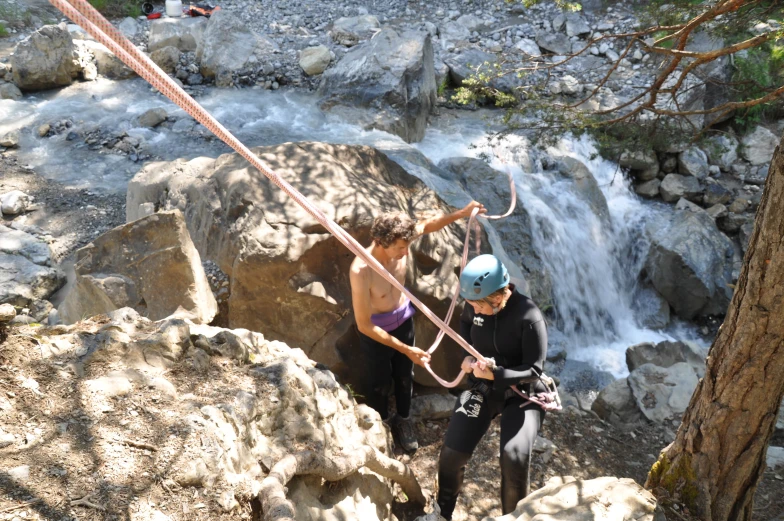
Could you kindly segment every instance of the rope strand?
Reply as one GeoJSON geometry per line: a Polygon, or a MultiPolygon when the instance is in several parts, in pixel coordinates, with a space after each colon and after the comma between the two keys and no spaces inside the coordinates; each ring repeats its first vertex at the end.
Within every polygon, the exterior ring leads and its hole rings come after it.
{"type": "MultiPolygon", "coordinates": [[[[432,353],[446,334],[478,360],[488,361],[447,324],[453,313],[457,296],[456,289],[445,323],[410,292],[371,255],[345,230],[312,204],[298,191],[280,176],[235,137],[178,85],[147,56],[139,50],[92,6],[85,0],[49,0],[50,3],[110,50],[121,60],[166,97],[179,106],[249,162],[311,215],[354,254],[365,262],[393,286],[400,291],[429,319],[440,329],[437,340],[427,353],[432,353]]],[[[436,375],[429,365],[425,364],[426,368],[439,383],[447,387],[455,387],[464,376],[463,371],[454,382],[447,382],[436,375]]],[[[514,183],[512,182],[512,202],[510,210],[502,216],[492,216],[487,218],[500,218],[511,214],[515,205],[514,183]]],[[[463,266],[467,257],[468,237],[464,246],[463,266]]],[[[469,229],[476,217],[473,213],[469,221],[469,229]]]]}

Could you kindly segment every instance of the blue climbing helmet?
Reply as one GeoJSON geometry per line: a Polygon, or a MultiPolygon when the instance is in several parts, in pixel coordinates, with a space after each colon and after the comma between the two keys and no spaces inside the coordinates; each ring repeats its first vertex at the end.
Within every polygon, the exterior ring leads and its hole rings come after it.
{"type": "Polygon", "coordinates": [[[510,282],[510,278],[506,267],[493,255],[485,254],[476,257],[466,264],[460,276],[460,294],[464,299],[473,301],[483,299],[498,290],[507,286],[510,282]]]}

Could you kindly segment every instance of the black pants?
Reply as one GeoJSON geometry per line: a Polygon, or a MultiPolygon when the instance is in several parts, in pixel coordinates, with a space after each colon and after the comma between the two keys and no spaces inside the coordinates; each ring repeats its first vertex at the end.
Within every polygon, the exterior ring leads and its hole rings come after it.
{"type": "MultiPolygon", "coordinates": [[[[364,373],[364,383],[362,391],[365,397],[365,402],[379,413],[382,419],[388,419],[389,415],[388,406],[388,397],[394,384],[397,412],[400,416],[408,417],[410,413],[413,385],[413,361],[403,354],[360,333],[360,346],[367,366],[359,369],[364,373]]],[[[415,342],[413,318],[410,318],[389,334],[411,347],[415,342]]]]}
{"type": "Polygon", "coordinates": [[[450,520],[462,485],[466,464],[494,417],[501,413],[500,459],[501,475],[501,498],[503,515],[514,511],[519,500],[527,496],[530,490],[529,480],[531,455],[536,438],[544,417],[544,411],[536,405],[529,404],[521,408],[522,399],[514,397],[505,400],[501,398],[487,398],[476,391],[465,391],[459,398],[453,412],[439,459],[438,472],[438,494],[437,501],[445,518],[450,520]]]}

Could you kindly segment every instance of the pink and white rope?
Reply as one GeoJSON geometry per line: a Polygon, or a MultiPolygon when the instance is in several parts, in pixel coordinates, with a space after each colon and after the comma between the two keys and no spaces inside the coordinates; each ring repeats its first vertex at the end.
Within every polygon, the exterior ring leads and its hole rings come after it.
{"type": "MultiPolygon", "coordinates": [[[[478,360],[488,362],[480,354],[446,323],[451,319],[457,292],[457,288],[446,321],[442,320],[420,301],[393,276],[349,234],[314,205],[304,196],[274,171],[236,138],[219,122],[180,87],[146,55],[140,51],[93,7],[85,0],[49,0],[49,2],[98,41],[104,45],[122,61],[160,92],[185,111],[243,157],[303,208],[351,251],[369,265],[394,287],[406,295],[415,306],[440,329],[436,343],[428,352],[433,352],[445,334],[478,360]]],[[[426,368],[439,383],[448,387],[455,387],[463,377],[463,373],[453,382],[447,382],[438,377],[427,364],[426,368]]],[[[514,184],[512,182],[512,208],[503,216],[510,215],[515,203],[514,184]]],[[[467,239],[462,262],[467,258],[467,239]]],[[[472,214],[470,221],[471,224],[476,216],[472,214]]]]}

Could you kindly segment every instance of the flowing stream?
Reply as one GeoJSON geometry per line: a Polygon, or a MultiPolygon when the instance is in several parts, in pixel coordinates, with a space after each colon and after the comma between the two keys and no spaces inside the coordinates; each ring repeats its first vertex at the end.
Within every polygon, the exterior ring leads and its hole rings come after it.
{"type": "MultiPolygon", "coordinates": [[[[564,138],[549,151],[551,156],[576,158],[588,167],[605,199],[609,214],[601,218],[568,177],[546,169],[523,137],[513,136],[492,147],[485,143],[486,115],[463,112],[439,117],[417,148],[434,163],[446,157],[486,157],[497,169],[511,168],[518,188],[518,201],[531,217],[533,244],[552,280],[555,327],[551,328],[552,342],[567,349],[569,359],[587,362],[596,368],[620,377],[626,374],[624,350],[634,343],[695,336],[684,326],[671,326],[669,333],[642,328],[633,310],[641,306],[638,282],[647,247],[641,225],[660,209],[639,199],[615,164],[600,158],[589,139],[564,138]]],[[[96,130],[105,135],[124,133],[143,142],[143,151],[164,160],[221,154],[231,150],[141,80],[116,82],[104,79],[26,98],[20,102],[0,101],[0,135],[15,129],[23,129],[18,157],[23,164],[66,185],[94,190],[122,191],[143,164],[104,149],[95,151],[85,144],[83,136],[96,130]],[[177,120],[173,127],[140,128],[134,118],[153,107],[162,107],[177,120]],[[68,119],[74,123],[68,132],[41,139],[34,130],[41,124],[68,119]]],[[[453,186],[430,172],[429,167],[411,160],[412,148],[393,135],[378,131],[368,131],[321,113],[311,95],[258,90],[211,90],[197,100],[242,141],[252,146],[304,140],[377,146],[444,196],[447,202],[460,200],[453,186]]]]}

